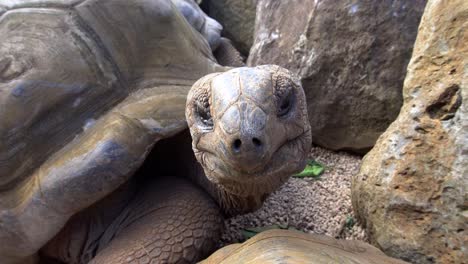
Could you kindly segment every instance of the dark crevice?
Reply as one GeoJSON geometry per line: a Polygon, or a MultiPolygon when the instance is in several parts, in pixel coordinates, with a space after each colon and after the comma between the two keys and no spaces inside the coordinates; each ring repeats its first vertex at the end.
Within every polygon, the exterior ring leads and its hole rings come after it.
{"type": "Polygon", "coordinates": [[[456,83],[446,89],[435,101],[427,107],[426,111],[432,119],[447,120],[452,119],[458,109],[462,103],[462,98],[460,92],[460,88],[456,83]]]}

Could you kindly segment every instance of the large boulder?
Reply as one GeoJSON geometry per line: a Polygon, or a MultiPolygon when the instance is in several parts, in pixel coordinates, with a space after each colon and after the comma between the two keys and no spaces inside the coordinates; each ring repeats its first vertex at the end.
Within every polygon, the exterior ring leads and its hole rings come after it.
{"type": "Polygon", "coordinates": [[[390,255],[416,263],[466,263],[468,256],[468,104],[468,0],[441,1],[431,0],[426,7],[403,89],[404,104],[398,118],[378,140],[375,147],[365,157],[359,174],[353,178],[352,191],[352,198],[355,211],[365,225],[372,242],[390,255]]]}
{"type": "Polygon", "coordinates": [[[255,5],[256,0],[204,0],[203,5],[207,10],[209,15],[222,24],[224,28],[223,34],[228,38],[232,40],[241,53],[245,55],[249,54],[250,47],[252,46],[256,12],[255,5]]]}
{"type": "Polygon", "coordinates": [[[315,143],[334,150],[341,149],[362,152],[368,151],[372,147],[379,136],[397,116],[402,104],[401,92],[407,64],[410,58],[420,19],[425,5],[425,1],[338,0],[332,1],[297,0],[280,1],[272,0],[259,0],[257,4],[257,17],[255,29],[255,39],[248,61],[248,65],[256,65],[272,63],[281,65],[293,71],[301,77],[306,93],[310,120],[315,143]]]}

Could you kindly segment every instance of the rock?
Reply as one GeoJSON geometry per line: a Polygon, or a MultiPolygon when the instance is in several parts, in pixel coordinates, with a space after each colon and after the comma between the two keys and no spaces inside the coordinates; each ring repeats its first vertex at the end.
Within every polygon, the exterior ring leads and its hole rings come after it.
{"type": "Polygon", "coordinates": [[[224,29],[223,33],[225,36],[233,41],[236,47],[242,54],[247,55],[253,42],[253,36],[255,21],[255,4],[256,0],[208,0],[203,4],[208,10],[208,14],[223,25],[224,29]]]}
{"type": "Polygon", "coordinates": [[[398,118],[378,140],[375,147],[365,157],[359,174],[353,178],[352,191],[353,206],[360,219],[365,225],[371,241],[389,255],[407,260],[413,263],[466,263],[468,238],[468,54],[468,2],[464,0],[442,1],[429,0],[422,21],[403,90],[404,104],[398,118]]]}
{"type": "Polygon", "coordinates": [[[307,96],[309,113],[314,142],[324,147],[336,150],[341,149],[359,152],[366,152],[373,146],[377,138],[397,116],[402,103],[401,91],[407,64],[410,58],[420,19],[425,5],[425,1],[339,0],[335,1],[293,0],[288,1],[258,0],[254,43],[248,61],[248,65],[257,65],[271,63],[281,65],[300,75],[307,96]]]}

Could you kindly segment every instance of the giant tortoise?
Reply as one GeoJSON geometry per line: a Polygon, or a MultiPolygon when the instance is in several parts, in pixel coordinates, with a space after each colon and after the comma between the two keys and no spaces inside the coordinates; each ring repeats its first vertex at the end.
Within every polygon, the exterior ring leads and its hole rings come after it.
{"type": "Polygon", "coordinates": [[[303,91],[296,78],[287,71],[276,66],[266,66],[229,70],[217,64],[209,44],[211,31],[202,36],[204,26],[194,30],[171,0],[11,0],[0,2],[0,144],[0,263],[35,263],[41,259],[53,259],[67,263],[175,263],[194,262],[206,256],[213,248],[222,227],[222,216],[250,211],[260,206],[265,197],[289,176],[304,166],[311,139],[303,91]]]}
{"type": "Polygon", "coordinates": [[[200,263],[201,264],[299,264],[324,264],[329,263],[352,264],[405,264],[407,262],[386,256],[382,251],[362,241],[344,240],[340,240],[322,235],[301,233],[295,230],[287,230],[276,229],[263,232],[241,244],[231,244],[217,251],[208,258],[200,263]]]}

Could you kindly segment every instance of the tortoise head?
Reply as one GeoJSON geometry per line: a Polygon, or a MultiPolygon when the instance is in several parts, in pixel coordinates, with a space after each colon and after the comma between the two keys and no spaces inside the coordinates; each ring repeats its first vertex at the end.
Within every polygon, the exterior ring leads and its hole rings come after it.
{"type": "Polygon", "coordinates": [[[187,102],[186,115],[192,137],[192,145],[196,158],[203,167],[206,177],[217,189],[215,197],[224,209],[229,212],[241,212],[254,210],[259,207],[267,195],[273,191],[291,175],[304,169],[311,142],[311,131],[308,119],[305,96],[299,81],[292,73],[278,66],[266,65],[253,68],[238,68],[226,72],[207,75],[194,84],[189,94],[187,102]]]}

